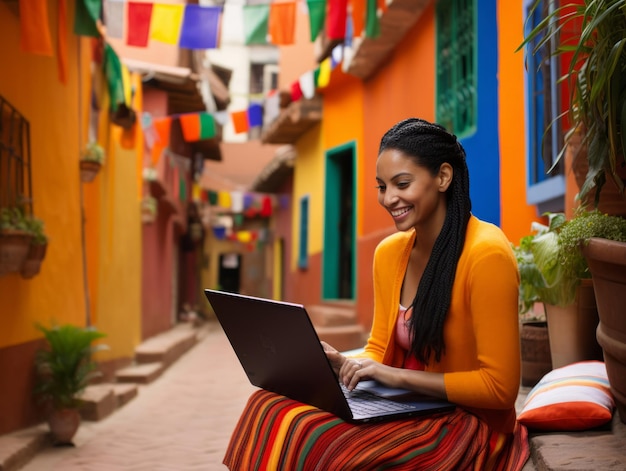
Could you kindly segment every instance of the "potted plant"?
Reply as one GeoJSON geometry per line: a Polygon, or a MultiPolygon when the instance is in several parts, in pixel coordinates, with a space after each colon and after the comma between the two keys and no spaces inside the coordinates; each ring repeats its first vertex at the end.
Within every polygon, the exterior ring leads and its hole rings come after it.
{"type": "Polygon", "coordinates": [[[147,195],[142,198],[141,203],[141,212],[142,222],[151,223],[155,221],[157,217],[158,206],[158,202],[156,198],[150,195],[147,195]]]}
{"type": "Polygon", "coordinates": [[[0,276],[12,273],[19,272],[28,253],[32,236],[28,229],[25,213],[22,208],[18,207],[0,208],[0,276]]]}
{"type": "Polygon", "coordinates": [[[581,208],[571,220],[565,220],[562,214],[554,215],[552,221],[557,221],[550,229],[534,238],[531,248],[535,261],[546,283],[546,287],[542,291],[542,297],[545,304],[550,335],[553,367],[559,367],[576,361],[602,359],[601,349],[596,339],[595,333],[599,320],[594,286],[588,264],[583,253],[583,247],[593,237],[601,237],[613,240],[626,241],[626,219],[604,214],[597,210],[584,212],[581,208]]]}
{"type": "Polygon", "coordinates": [[[38,328],[44,335],[48,347],[38,351],[35,358],[37,381],[35,388],[35,393],[46,407],[48,424],[55,443],[60,444],[70,443],[80,424],[80,415],[78,411],[80,403],[79,396],[92,379],[100,374],[96,369],[96,365],[91,356],[93,352],[106,348],[103,344],[93,345],[95,341],[106,335],[91,327],[82,328],[69,324],[49,328],[39,325],[38,328]]]}
{"type": "Polygon", "coordinates": [[[519,296],[520,334],[521,356],[522,361],[521,368],[521,382],[523,386],[532,387],[546,374],[552,370],[552,364],[548,328],[544,308],[541,302],[540,289],[546,285],[535,263],[531,248],[532,241],[536,235],[531,235],[524,236],[520,241],[519,246],[512,246],[517,261],[520,277],[519,296]]]}
{"type": "Polygon", "coordinates": [[[80,167],[81,181],[85,182],[89,182],[93,181],[104,162],[105,156],[105,152],[102,146],[99,145],[96,141],[92,141],[86,146],[85,150],[81,153],[80,167]]]}
{"type": "Polygon", "coordinates": [[[33,216],[33,217],[26,218],[26,226],[28,231],[31,235],[29,249],[20,271],[22,277],[28,279],[33,277],[39,273],[41,265],[46,255],[48,243],[48,238],[44,229],[44,224],[42,220],[33,216]]]}

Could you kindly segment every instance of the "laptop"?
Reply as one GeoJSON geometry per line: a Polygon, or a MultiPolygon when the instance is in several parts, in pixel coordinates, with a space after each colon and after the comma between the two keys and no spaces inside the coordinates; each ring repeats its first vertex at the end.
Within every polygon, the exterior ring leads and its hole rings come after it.
{"type": "Polygon", "coordinates": [[[349,391],[340,384],[324,351],[317,334],[303,305],[248,296],[228,292],[205,289],[205,294],[215,313],[249,380],[253,385],[329,412],[348,422],[359,423],[403,418],[453,410],[457,406],[446,401],[415,394],[410,391],[387,388],[374,381],[362,381],[353,391],[349,391]]]}

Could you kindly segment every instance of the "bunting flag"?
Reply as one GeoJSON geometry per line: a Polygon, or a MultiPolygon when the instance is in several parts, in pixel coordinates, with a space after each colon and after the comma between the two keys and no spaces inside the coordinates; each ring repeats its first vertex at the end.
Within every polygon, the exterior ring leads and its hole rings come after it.
{"type": "Polygon", "coordinates": [[[349,8],[351,13],[353,28],[353,33],[354,37],[361,37],[365,28],[365,2],[362,0],[349,0],[349,8]]]}
{"type": "Polygon", "coordinates": [[[123,37],[123,26],[124,18],[125,0],[108,0],[105,2],[105,6],[104,15],[105,13],[106,36],[111,38],[122,39],[123,37]]]}
{"type": "Polygon", "coordinates": [[[347,4],[348,0],[329,0],[328,8],[327,29],[327,35],[329,39],[344,40],[346,30],[347,8],[347,4]]]}
{"type": "Polygon", "coordinates": [[[74,29],[75,34],[84,36],[97,37],[101,36],[97,26],[97,22],[100,18],[100,14],[102,9],[102,0],[77,0],[75,8],[74,29]]]}
{"type": "Polygon", "coordinates": [[[104,48],[104,62],[103,66],[108,86],[110,101],[110,105],[111,111],[115,112],[120,104],[126,103],[124,92],[122,65],[118,56],[108,43],[105,43],[104,48]]]}
{"type": "Polygon", "coordinates": [[[53,56],[53,51],[51,37],[48,20],[48,0],[20,0],[19,4],[20,16],[20,47],[23,52],[48,56],[53,56]]]}
{"type": "Polygon", "coordinates": [[[231,205],[231,200],[230,193],[226,191],[218,191],[218,206],[225,209],[230,209],[231,205]]]}
{"type": "Polygon", "coordinates": [[[213,49],[218,47],[219,23],[222,9],[219,7],[205,7],[197,5],[186,5],[185,12],[181,32],[179,45],[181,48],[196,49],[213,49]]]}
{"type": "Polygon", "coordinates": [[[262,126],[263,122],[263,106],[257,103],[255,103],[250,105],[247,111],[248,126],[251,128],[258,126],[262,126]]]}
{"type": "Polygon", "coordinates": [[[247,113],[247,109],[242,111],[239,111],[231,113],[231,117],[233,124],[235,133],[240,133],[247,132],[249,128],[247,113]]]}
{"type": "Polygon", "coordinates": [[[380,34],[380,25],[378,13],[378,0],[367,0],[366,23],[366,36],[369,38],[377,38],[380,34]]]}
{"type": "Polygon", "coordinates": [[[267,44],[269,13],[270,9],[268,4],[261,4],[259,5],[244,5],[243,11],[245,42],[246,45],[253,44],[267,44]]]}
{"type": "Polygon", "coordinates": [[[63,84],[67,84],[68,56],[68,48],[67,39],[68,35],[67,16],[67,9],[66,0],[58,0],[58,9],[57,16],[58,20],[57,35],[57,64],[59,81],[63,84]]]}
{"type": "Polygon", "coordinates": [[[291,45],[294,43],[295,27],[295,11],[296,2],[275,2],[270,5],[270,9],[268,27],[268,38],[269,42],[275,45],[291,45]]]}
{"type": "Polygon", "coordinates": [[[327,57],[320,63],[319,70],[319,74],[316,83],[318,88],[324,88],[328,85],[330,80],[331,66],[331,58],[327,57]]]}
{"type": "Polygon", "coordinates": [[[179,117],[184,140],[188,142],[195,142],[200,140],[209,139],[215,136],[216,132],[215,122],[213,117],[210,113],[203,112],[199,113],[196,113],[181,115],[179,117]]]}
{"type": "MultiPolygon", "coordinates": [[[[307,0],[309,15],[310,38],[311,42],[315,41],[320,32],[323,28],[326,16],[326,0],[307,0]]],[[[360,3],[360,0],[352,0],[356,3],[360,3]]]]}
{"type": "Polygon", "coordinates": [[[303,94],[302,90],[301,89],[299,81],[296,81],[291,84],[291,100],[293,101],[297,101],[302,98],[303,94]]]}
{"type": "Polygon", "coordinates": [[[301,75],[299,79],[299,84],[302,94],[306,99],[310,99],[314,97],[315,93],[315,88],[314,75],[313,71],[308,71],[301,75]]]}
{"type": "Polygon", "coordinates": [[[184,5],[180,4],[165,4],[155,3],[153,6],[150,28],[149,38],[168,44],[177,45],[179,39],[181,26],[184,10],[184,5]]]}
{"type": "Polygon", "coordinates": [[[157,165],[165,148],[169,145],[172,118],[170,116],[153,120],[153,125],[156,132],[157,139],[155,140],[154,145],[151,150],[151,161],[153,166],[157,165]]]}
{"type": "Polygon", "coordinates": [[[151,3],[127,2],[127,33],[126,44],[130,46],[147,47],[148,43],[153,6],[151,3]]]}

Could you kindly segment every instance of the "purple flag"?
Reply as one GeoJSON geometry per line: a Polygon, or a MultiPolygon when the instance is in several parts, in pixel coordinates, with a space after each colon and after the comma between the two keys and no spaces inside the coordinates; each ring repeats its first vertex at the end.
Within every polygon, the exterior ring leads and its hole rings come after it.
{"type": "Polygon", "coordinates": [[[190,4],[192,5],[186,5],[184,14],[179,43],[179,47],[191,49],[210,49],[217,48],[220,16],[222,9],[221,7],[208,7],[190,4]]]}
{"type": "Polygon", "coordinates": [[[248,121],[249,127],[260,126],[263,124],[262,116],[263,112],[263,108],[261,104],[254,103],[249,106],[248,111],[248,121]]]}

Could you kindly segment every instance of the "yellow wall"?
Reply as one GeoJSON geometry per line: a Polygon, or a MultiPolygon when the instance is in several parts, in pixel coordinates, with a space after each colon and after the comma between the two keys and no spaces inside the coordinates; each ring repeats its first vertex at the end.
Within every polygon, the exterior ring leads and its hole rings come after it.
{"type": "MultiPolygon", "coordinates": [[[[51,321],[85,324],[85,312],[81,246],[79,174],[79,117],[81,113],[77,90],[86,84],[78,82],[78,38],[68,31],[68,84],[63,84],[58,80],[56,58],[23,53],[19,47],[19,19],[4,1],[0,3],[0,94],[22,113],[30,124],[33,205],[36,216],[44,220],[50,240],[47,255],[39,275],[28,281],[13,273],[0,278],[0,348],[22,343],[41,336],[34,326],[38,322],[48,325],[51,321]]],[[[81,66],[87,71],[88,64],[84,57],[89,50],[87,41],[79,41],[82,55],[81,66]]],[[[56,2],[49,2],[50,18],[56,18],[56,2]]],[[[56,38],[56,28],[52,25],[51,37],[56,38]]]]}
{"type": "Polygon", "coordinates": [[[308,253],[313,254],[321,252],[323,245],[324,187],[324,173],[325,169],[320,126],[316,126],[300,138],[296,145],[297,158],[294,168],[293,213],[292,237],[293,243],[291,253],[291,270],[296,270],[298,257],[300,217],[300,201],[303,196],[309,195],[309,228],[308,253]]]}

